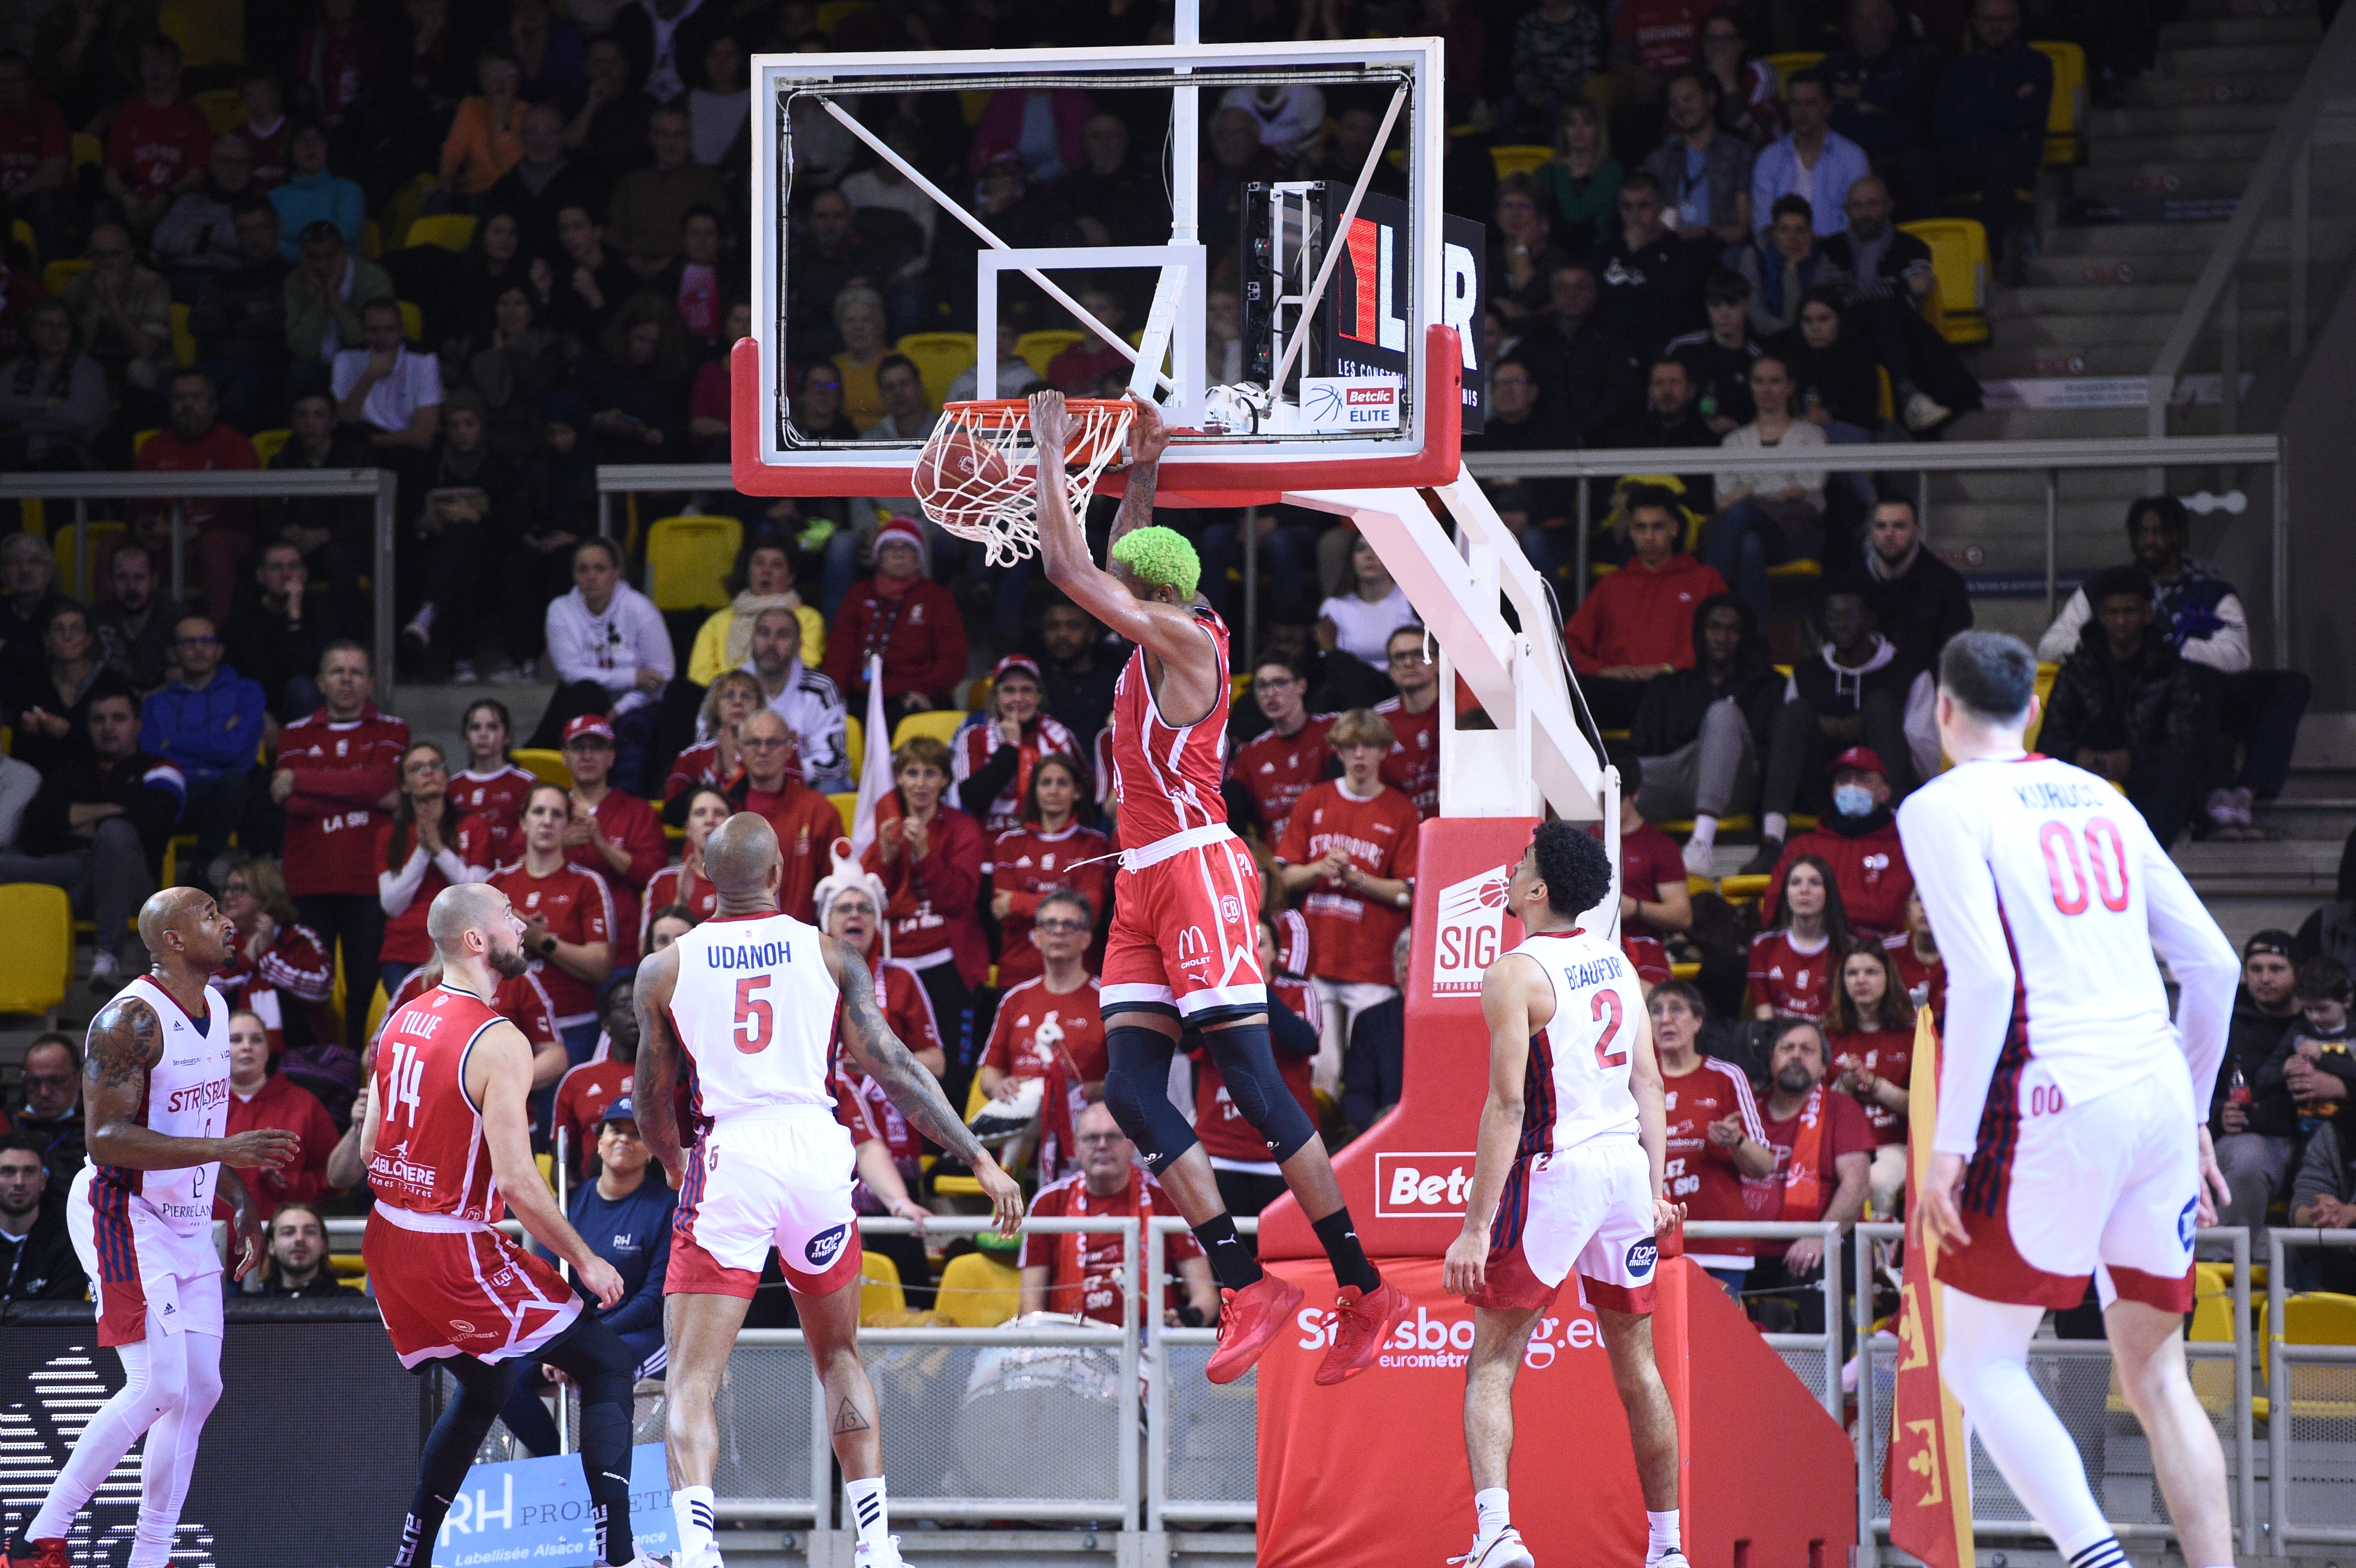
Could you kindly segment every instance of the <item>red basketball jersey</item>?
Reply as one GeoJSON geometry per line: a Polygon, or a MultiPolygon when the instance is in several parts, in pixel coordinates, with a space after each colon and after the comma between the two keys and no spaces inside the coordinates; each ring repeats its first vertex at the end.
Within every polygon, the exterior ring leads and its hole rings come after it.
{"type": "Polygon", "coordinates": [[[483,998],[444,984],[390,1018],[380,1038],[372,1074],[380,1123],[368,1174],[377,1201],[412,1211],[496,1223],[506,1212],[495,1181],[479,1109],[467,1095],[463,1078],[469,1051],[487,1029],[507,1020],[483,998]]]}
{"type": "Polygon", "coordinates": [[[1221,793],[1230,700],[1229,629],[1209,607],[1197,604],[1190,612],[1215,650],[1214,700],[1209,711],[1191,724],[1173,725],[1163,720],[1153,699],[1142,645],[1133,651],[1116,685],[1109,726],[1122,845],[1136,849],[1188,830],[1226,823],[1227,813],[1221,793]]]}

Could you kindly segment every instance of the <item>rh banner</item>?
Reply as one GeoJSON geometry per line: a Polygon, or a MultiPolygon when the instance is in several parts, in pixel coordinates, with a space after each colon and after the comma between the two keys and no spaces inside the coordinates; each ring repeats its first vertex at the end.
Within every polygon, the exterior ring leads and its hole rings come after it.
{"type": "MultiPolygon", "coordinates": [[[[578,1454],[475,1466],[453,1505],[433,1552],[434,1568],[490,1568],[494,1565],[529,1564],[535,1568],[592,1568],[597,1561],[590,1531],[589,1501],[582,1460],[578,1454]]],[[[669,1553],[675,1545],[665,1448],[659,1444],[635,1446],[631,1465],[631,1524],[637,1555],[650,1559],[669,1553]]]]}

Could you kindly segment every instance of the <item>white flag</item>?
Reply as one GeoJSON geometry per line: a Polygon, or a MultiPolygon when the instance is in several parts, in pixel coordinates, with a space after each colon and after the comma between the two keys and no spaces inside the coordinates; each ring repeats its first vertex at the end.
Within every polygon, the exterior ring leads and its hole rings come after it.
{"type": "Polygon", "coordinates": [[[868,705],[865,718],[864,755],[851,834],[853,858],[862,857],[877,837],[876,812],[878,802],[894,788],[891,763],[890,735],[886,721],[883,684],[883,663],[880,655],[871,655],[867,666],[868,705]]]}

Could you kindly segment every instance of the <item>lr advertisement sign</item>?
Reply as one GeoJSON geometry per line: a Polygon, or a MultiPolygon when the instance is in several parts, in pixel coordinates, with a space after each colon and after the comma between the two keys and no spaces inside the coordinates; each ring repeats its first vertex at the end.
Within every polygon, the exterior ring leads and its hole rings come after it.
{"type": "MultiPolygon", "coordinates": [[[[1368,193],[1344,237],[1344,254],[1331,283],[1323,309],[1325,343],[1332,345],[1325,377],[1353,381],[1381,380],[1404,384],[1410,379],[1411,286],[1408,206],[1397,198],[1368,193]]],[[[1443,214],[1441,293],[1426,313],[1430,321],[1455,328],[1462,353],[1462,432],[1470,435],[1483,431],[1485,404],[1485,367],[1482,362],[1482,325],[1484,293],[1485,229],[1479,222],[1443,214]]],[[[1344,185],[1335,193],[1336,212],[1348,189],[1344,185]]],[[[1362,419],[1356,428],[1379,428],[1362,419]]],[[[1304,409],[1312,390],[1304,385],[1304,409]]]]}

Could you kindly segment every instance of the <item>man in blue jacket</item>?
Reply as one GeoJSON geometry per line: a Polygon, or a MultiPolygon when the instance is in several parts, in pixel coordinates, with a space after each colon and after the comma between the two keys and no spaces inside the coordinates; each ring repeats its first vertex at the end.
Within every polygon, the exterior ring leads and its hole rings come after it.
{"type": "Polygon", "coordinates": [[[213,621],[202,615],[184,615],[174,627],[172,650],[179,675],[142,704],[141,747],[176,765],[187,779],[187,799],[182,820],[198,837],[190,880],[201,880],[213,859],[225,850],[245,811],[250,779],[264,731],[265,696],[259,683],[243,677],[223,661],[222,644],[213,621]]]}
{"type": "Polygon", "coordinates": [[[1944,187],[1950,192],[1977,190],[1991,258],[2002,258],[2008,230],[2018,213],[2018,192],[2034,189],[2042,157],[2054,81],[2051,61],[2021,39],[2021,9],[2017,0],[1976,0],[1972,22],[1976,50],[1948,62],[1942,70],[1933,105],[1933,128],[1944,187]]]}

